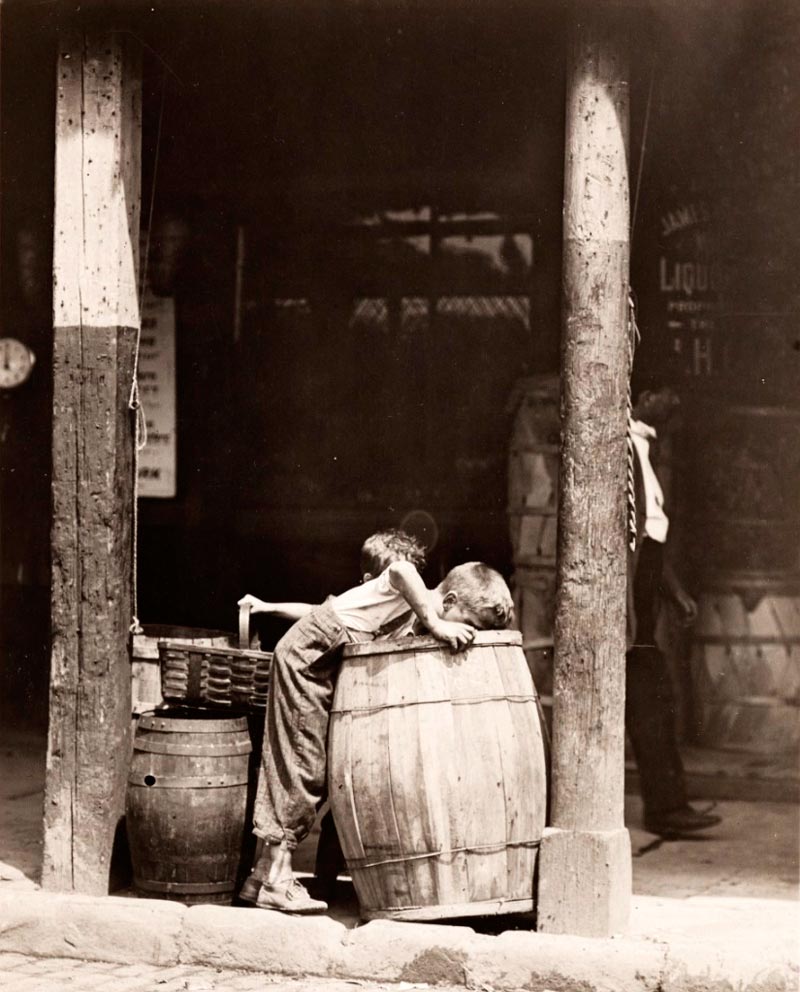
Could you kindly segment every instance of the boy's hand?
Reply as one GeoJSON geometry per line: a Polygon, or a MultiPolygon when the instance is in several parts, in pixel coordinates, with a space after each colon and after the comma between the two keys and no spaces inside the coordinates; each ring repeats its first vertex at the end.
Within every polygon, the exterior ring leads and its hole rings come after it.
{"type": "Polygon", "coordinates": [[[238,608],[249,606],[252,613],[268,612],[268,604],[256,597],[250,594],[247,594],[240,599],[237,603],[238,608]]]}
{"type": "Polygon", "coordinates": [[[436,623],[430,626],[430,632],[435,638],[448,644],[453,651],[462,650],[471,644],[476,632],[475,628],[465,623],[448,621],[439,618],[436,623]]]}

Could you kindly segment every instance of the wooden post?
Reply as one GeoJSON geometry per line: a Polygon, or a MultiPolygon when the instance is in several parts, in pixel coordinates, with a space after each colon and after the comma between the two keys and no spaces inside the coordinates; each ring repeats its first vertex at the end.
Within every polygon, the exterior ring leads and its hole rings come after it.
{"type": "Polygon", "coordinates": [[[54,338],[52,578],[52,654],[45,815],[43,886],[99,894],[108,893],[110,860],[115,833],[123,812],[130,747],[130,686],[129,631],[132,615],[132,544],[134,419],[129,404],[139,317],[137,286],[140,191],[141,83],[137,61],[118,34],[73,32],[62,34],[58,51],[54,261],[54,338]]]}
{"type": "Polygon", "coordinates": [[[567,73],[564,233],[564,320],[562,350],[562,432],[555,634],[554,727],[552,758],[552,824],[542,843],[538,900],[538,928],[543,931],[601,936],[624,930],[628,920],[631,888],[630,840],[624,825],[624,714],[626,575],[626,398],[629,364],[627,345],[627,298],[629,274],[628,107],[626,39],[622,14],[607,4],[577,7],[567,73]]]}

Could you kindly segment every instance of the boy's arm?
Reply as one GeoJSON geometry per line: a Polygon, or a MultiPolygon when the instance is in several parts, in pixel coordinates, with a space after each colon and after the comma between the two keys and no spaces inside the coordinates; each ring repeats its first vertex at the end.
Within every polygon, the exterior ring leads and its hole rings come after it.
{"type": "Polygon", "coordinates": [[[296,621],[307,615],[314,608],[311,604],[291,602],[279,603],[272,603],[264,601],[248,593],[237,602],[238,607],[249,605],[253,614],[264,613],[284,619],[296,621]]]}
{"type": "Polygon", "coordinates": [[[434,599],[414,566],[407,561],[397,561],[387,568],[390,583],[403,597],[419,619],[435,638],[446,643],[454,650],[462,649],[469,645],[474,638],[476,629],[465,623],[446,621],[438,615],[434,599]]]}

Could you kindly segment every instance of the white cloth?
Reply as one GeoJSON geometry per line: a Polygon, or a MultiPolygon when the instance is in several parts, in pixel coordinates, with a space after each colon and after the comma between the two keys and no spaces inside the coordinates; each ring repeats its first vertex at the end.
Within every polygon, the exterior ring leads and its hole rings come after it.
{"type": "Polygon", "coordinates": [[[633,443],[638,454],[642,470],[645,498],[645,515],[644,534],[660,544],[666,542],[669,525],[669,520],[664,510],[664,499],[662,490],[650,460],[650,441],[657,437],[655,429],[641,421],[630,419],[630,429],[633,443]]]}
{"type": "Polygon", "coordinates": [[[338,596],[332,598],[330,605],[345,627],[351,630],[367,633],[375,633],[382,627],[410,609],[406,600],[394,587],[390,582],[388,569],[375,579],[370,580],[350,589],[338,596]]]}

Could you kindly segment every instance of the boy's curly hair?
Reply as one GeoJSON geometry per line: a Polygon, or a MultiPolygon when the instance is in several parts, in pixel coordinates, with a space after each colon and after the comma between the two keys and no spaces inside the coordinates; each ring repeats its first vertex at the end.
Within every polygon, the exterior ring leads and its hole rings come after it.
{"type": "Polygon", "coordinates": [[[415,537],[399,529],[392,528],[374,533],[367,538],[362,546],[360,562],[362,575],[369,574],[375,578],[394,562],[403,560],[411,563],[420,571],[425,567],[425,549],[415,537]]]}
{"type": "Polygon", "coordinates": [[[489,630],[500,630],[509,628],[514,620],[513,602],[509,588],[501,574],[482,562],[469,562],[454,567],[448,572],[439,588],[442,594],[453,591],[457,594],[459,603],[470,610],[480,622],[480,629],[489,630]]]}

